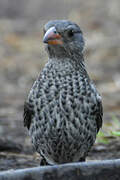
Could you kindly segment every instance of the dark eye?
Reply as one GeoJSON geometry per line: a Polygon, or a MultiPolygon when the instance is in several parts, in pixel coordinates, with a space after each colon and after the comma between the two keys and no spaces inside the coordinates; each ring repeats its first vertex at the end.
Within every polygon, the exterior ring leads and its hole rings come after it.
{"type": "Polygon", "coordinates": [[[72,37],[74,34],[73,30],[71,28],[70,31],[69,29],[67,33],[69,37],[72,37]]]}

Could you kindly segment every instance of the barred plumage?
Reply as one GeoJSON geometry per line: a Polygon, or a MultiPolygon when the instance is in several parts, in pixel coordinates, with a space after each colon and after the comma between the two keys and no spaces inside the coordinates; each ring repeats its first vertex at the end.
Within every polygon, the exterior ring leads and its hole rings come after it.
{"type": "Polygon", "coordinates": [[[58,164],[62,163],[83,161],[87,155],[88,152],[94,143],[96,138],[96,135],[102,125],[102,107],[101,98],[94,85],[90,79],[87,73],[84,63],[83,52],[84,41],[82,37],[82,33],[80,29],[76,24],[69,21],[64,21],[60,20],[58,21],[51,21],[45,26],[45,30],[47,34],[46,40],[49,57],[48,62],[33,85],[27,99],[25,103],[24,118],[24,124],[28,127],[30,136],[35,147],[37,152],[39,152],[43,157],[49,164],[58,164]],[[53,38],[53,34],[56,34],[56,32],[59,33],[59,40],[61,40],[61,44],[55,42],[58,36],[53,38]],[[69,37],[67,32],[71,27],[74,33],[72,37],[69,37]],[[57,32],[49,29],[55,27],[57,32]],[[49,34],[48,29],[50,32],[49,34]]]}

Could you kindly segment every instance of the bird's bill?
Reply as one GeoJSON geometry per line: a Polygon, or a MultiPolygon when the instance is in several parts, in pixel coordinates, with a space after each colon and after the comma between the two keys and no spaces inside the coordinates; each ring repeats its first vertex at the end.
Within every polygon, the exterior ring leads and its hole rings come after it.
{"type": "Polygon", "coordinates": [[[56,28],[54,27],[52,27],[49,29],[48,30],[45,34],[43,40],[43,42],[48,44],[55,45],[62,45],[63,43],[62,38],[60,34],[56,32],[56,28]]]}

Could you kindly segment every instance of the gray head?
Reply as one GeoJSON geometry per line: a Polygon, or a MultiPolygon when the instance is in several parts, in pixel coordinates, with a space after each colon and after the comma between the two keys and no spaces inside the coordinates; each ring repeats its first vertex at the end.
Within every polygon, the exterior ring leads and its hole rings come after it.
{"type": "Polygon", "coordinates": [[[55,21],[50,21],[45,25],[44,30],[44,35],[43,42],[47,44],[47,46],[48,54],[50,58],[54,57],[58,58],[65,57],[69,57],[77,55],[80,55],[81,57],[84,47],[84,41],[82,32],[79,26],[76,24],[70,21],[66,20],[53,20],[55,21]]]}

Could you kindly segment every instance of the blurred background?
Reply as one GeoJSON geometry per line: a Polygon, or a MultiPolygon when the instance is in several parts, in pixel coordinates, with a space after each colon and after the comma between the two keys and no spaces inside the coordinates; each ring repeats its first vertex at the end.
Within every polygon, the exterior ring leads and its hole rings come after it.
{"type": "Polygon", "coordinates": [[[91,77],[94,81],[103,98],[104,114],[104,124],[102,129],[98,136],[96,143],[87,160],[115,158],[120,157],[120,145],[119,141],[120,131],[120,0],[93,0],[89,1],[79,0],[63,0],[59,1],[53,0],[0,0],[0,170],[15,168],[22,168],[30,166],[37,166],[39,163],[39,156],[35,153],[30,141],[27,130],[23,126],[23,107],[24,101],[34,81],[43,67],[47,60],[47,55],[44,49],[44,45],[42,42],[43,34],[42,32],[44,24],[49,20],[56,19],[69,19],[79,24],[84,33],[86,45],[85,50],[85,59],[88,71],[91,77]]]}

